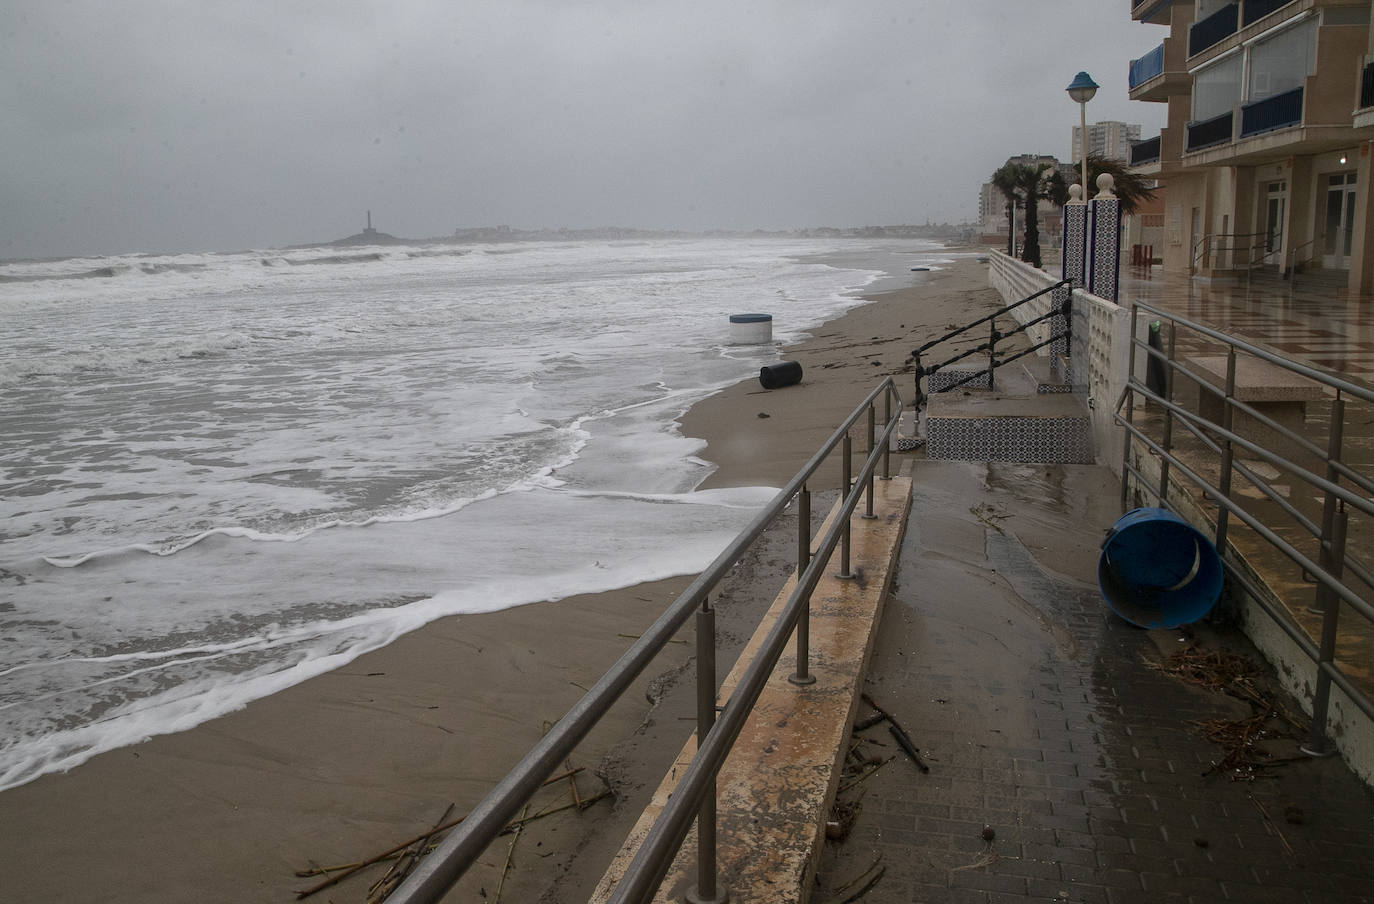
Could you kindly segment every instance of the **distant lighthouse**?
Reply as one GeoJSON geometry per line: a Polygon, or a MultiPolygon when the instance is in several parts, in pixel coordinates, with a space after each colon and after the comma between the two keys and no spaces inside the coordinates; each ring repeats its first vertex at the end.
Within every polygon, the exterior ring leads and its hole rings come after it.
{"type": "Polygon", "coordinates": [[[373,236],[376,234],[376,230],[372,227],[371,212],[369,208],[366,213],[367,224],[363,233],[364,236],[373,236]]]}

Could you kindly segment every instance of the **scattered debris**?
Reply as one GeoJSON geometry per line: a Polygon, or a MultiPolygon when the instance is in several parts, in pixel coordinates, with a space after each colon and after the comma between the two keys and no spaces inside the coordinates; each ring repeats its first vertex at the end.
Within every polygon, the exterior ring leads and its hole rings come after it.
{"type": "Polygon", "coordinates": [[[999,522],[1010,516],[1004,511],[1000,511],[996,507],[986,503],[980,503],[969,508],[970,513],[980,522],[1001,534],[1006,534],[999,522]]]}
{"type": "MultiPolygon", "coordinates": [[[[312,887],[296,892],[297,900],[307,898],[348,878],[375,864],[390,860],[395,861],[384,876],[369,888],[368,904],[380,904],[405,880],[422,858],[438,846],[444,833],[463,822],[465,816],[450,818],[454,805],[450,804],[439,821],[427,832],[413,837],[367,859],[331,866],[319,866],[312,863],[310,868],[295,871],[299,877],[326,876],[324,880],[312,887]]],[[[557,806],[547,806],[531,814],[528,802],[520,818],[509,823],[501,834],[515,834],[508,849],[506,864],[496,891],[495,900],[499,902],[502,886],[512,863],[511,855],[522,831],[527,824],[569,809],[584,810],[614,793],[609,787],[590,797],[581,796],[575,778],[583,769],[566,762],[567,770],[549,778],[543,783],[544,787],[563,781],[568,781],[572,802],[557,806]]]]}
{"type": "Polygon", "coordinates": [[[1223,748],[1224,754],[1204,771],[1204,775],[1219,772],[1227,774],[1234,781],[1255,781],[1263,769],[1303,759],[1300,755],[1282,757],[1273,755],[1260,744],[1265,740],[1300,739],[1306,735],[1307,729],[1283,707],[1274,694],[1259,687],[1255,681],[1261,673],[1253,663],[1241,656],[1222,650],[1207,650],[1193,644],[1159,662],[1146,662],[1149,667],[1195,686],[1226,693],[1250,704],[1252,715],[1242,719],[1212,719],[1193,722],[1209,740],[1223,748]]]}
{"type": "MultiPolygon", "coordinates": [[[[886,710],[877,704],[869,694],[865,692],[862,696],[863,701],[869,705],[874,711],[882,717],[880,721],[887,720],[890,733],[922,773],[929,773],[929,766],[920,758],[918,750],[898,721],[886,710]]],[[[868,727],[878,722],[874,721],[868,727]]]]}

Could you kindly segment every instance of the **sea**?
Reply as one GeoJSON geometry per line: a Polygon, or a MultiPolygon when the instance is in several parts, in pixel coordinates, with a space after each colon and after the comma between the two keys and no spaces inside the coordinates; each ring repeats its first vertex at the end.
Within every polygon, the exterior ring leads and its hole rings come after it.
{"type": "Polygon", "coordinates": [[[946,259],[930,241],[758,238],[347,247],[0,262],[0,791],[155,735],[184,730],[331,669],[442,616],[486,612],[701,571],[774,494],[773,487],[698,490],[713,468],[676,423],[691,404],[779,360],[780,347],[861,302],[859,291],[946,259]],[[772,313],[773,344],[730,345],[729,314],[772,313]]]}

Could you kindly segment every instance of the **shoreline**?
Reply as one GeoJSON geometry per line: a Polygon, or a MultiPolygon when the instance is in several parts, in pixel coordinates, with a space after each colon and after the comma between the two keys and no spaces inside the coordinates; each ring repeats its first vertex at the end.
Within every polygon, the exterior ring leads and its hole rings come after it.
{"type": "MultiPolygon", "coordinates": [[[[99,755],[68,773],[47,775],[0,794],[0,840],[11,856],[6,885],[20,900],[78,900],[94,894],[107,901],[288,900],[317,881],[293,875],[308,863],[339,864],[369,856],[431,827],[448,804],[465,813],[625,650],[636,636],[694,579],[690,576],[484,614],[443,618],[349,664],[190,730],[99,755]]],[[[913,285],[863,289],[865,303],[818,327],[783,354],[804,364],[802,384],[766,392],[753,379],[698,401],[679,421],[681,432],[708,442],[696,455],[717,465],[700,487],[785,484],[882,377],[909,374],[909,350],[972,305],[992,305],[985,272],[971,252],[913,285]]],[[[653,663],[572,756],[582,799],[610,784],[617,797],[533,823],[521,836],[516,866],[503,876],[508,841],[501,838],[459,884],[470,900],[504,880],[506,900],[576,900],[593,886],[692,727],[691,625],[653,663]]],[[[791,569],[793,535],[783,524],[748,555],[717,596],[722,640],[719,666],[724,673],[791,569]]],[[[335,900],[361,899],[384,866],[335,890],[335,900]]],[[[571,796],[566,781],[536,796],[537,806],[558,806],[571,796]]],[[[840,474],[821,474],[815,491],[835,489],[840,474]]]]}

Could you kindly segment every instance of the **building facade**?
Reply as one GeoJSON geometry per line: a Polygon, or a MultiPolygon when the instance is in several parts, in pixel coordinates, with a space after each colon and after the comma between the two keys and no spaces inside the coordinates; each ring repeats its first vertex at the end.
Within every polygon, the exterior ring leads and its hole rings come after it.
{"type": "MultiPolygon", "coordinates": [[[[1140,140],[1141,125],[1115,121],[1103,121],[1087,125],[1088,136],[1087,145],[1088,153],[1099,157],[1128,163],[1132,145],[1140,140]]],[[[1081,161],[1083,143],[1081,126],[1074,126],[1072,132],[1070,161],[1081,161]]]]}
{"type": "Polygon", "coordinates": [[[1167,123],[1159,135],[1133,144],[1130,163],[1138,173],[1156,176],[1166,185],[1162,256],[1165,269],[1207,277],[1226,277],[1258,265],[1288,274],[1320,269],[1345,282],[1351,293],[1374,293],[1374,209],[1369,200],[1374,174],[1374,31],[1370,3],[1347,0],[1132,0],[1132,19],[1168,29],[1159,47],[1129,65],[1130,98],[1168,104],[1167,123]]]}

